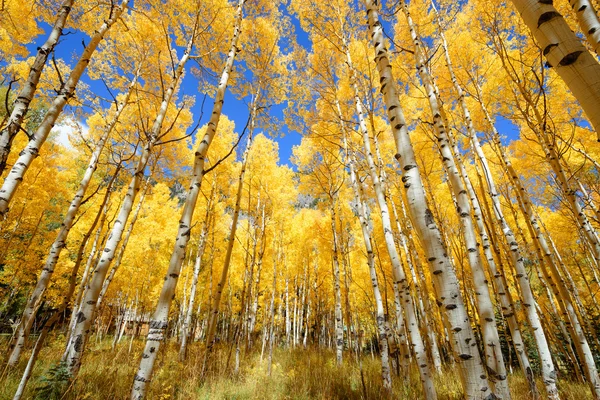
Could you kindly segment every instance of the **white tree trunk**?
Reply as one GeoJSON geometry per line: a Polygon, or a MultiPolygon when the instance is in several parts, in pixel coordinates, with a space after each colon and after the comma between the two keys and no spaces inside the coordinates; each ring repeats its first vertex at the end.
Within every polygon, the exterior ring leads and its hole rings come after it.
{"type": "Polygon", "coordinates": [[[9,173],[6,177],[0,191],[0,217],[5,217],[12,199],[32,162],[39,154],[41,148],[65,106],[75,93],[75,89],[91,58],[104,36],[119,19],[128,6],[129,0],[125,0],[118,6],[112,7],[110,16],[94,34],[85,48],[80,58],[72,70],[67,80],[61,88],[46,113],[42,122],[25,147],[21,152],[17,160],[9,173]]]}
{"type": "Polygon", "coordinates": [[[411,219],[427,256],[435,285],[438,304],[442,307],[450,329],[451,341],[463,383],[466,399],[484,399],[489,397],[491,393],[486,371],[480,357],[462,298],[457,278],[441,239],[439,230],[428,207],[421,178],[404,116],[400,104],[384,38],[383,31],[378,15],[378,2],[374,0],[366,0],[367,15],[371,39],[374,47],[383,96],[396,145],[396,157],[403,171],[403,179],[411,219]]]}
{"type": "Polygon", "coordinates": [[[146,183],[143,190],[133,215],[128,229],[122,243],[116,260],[114,266],[104,281],[96,305],[96,309],[99,308],[110,285],[116,273],[120,266],[130,238],[144,201],[147,193],[151,185],[150,180],[152,175],[152,171],[146,179],[146,183]]]}
{"type": "MultiPolygon", "coordinates": [[[[480,204],[466,171],[462,161],[459,165],[472,202],[475,219],[482,240],[484,253],[487,260],[490,271],[496,282],[496,290],[500,299],[503,315],[508,322],[513,343],[520,364],[534,394],[536,393],[535,383],[533,379],[533,374],[521,334],[520,328],[515,316],[515,311],[512,303],[508,298],[503,276],[496,266],[491,247],[490,240],[485,228],[480,204]]],[[[430,2],[435,13],[440,40],[444,51],[447,67],[462,110],[467,130],[477,157],[485,172],[485,180],[491,182],[491,187],[495,187],[493,178],[490,172],[486,157],[480,145],[471,117],[470,111],[465,100],[465,94],[455,75],[440,17],[433,1],[430,2]]],[[[455,150],[455,154],[460,155],[455,141],[453,145],[455,150]]]]}
{"type": "Polygon", "coordinates": [[[600,65],[594,56],[581,44],[580,40],[570,28],[567,23],[550,1],[532,0],[512,0],[512,2],[531,31],[549,64],[563,80],[577,99],[598,135],[598,139],[600,142],[600,65]]]}
{"type": "Polygon", "coordinates": [[[200,235],[195,263],[189,297],[189,301],[182,329],[182,335],[179,356],[180,361],[185,361],[187,350],[187,345],[190,334],[190,328],[192,320],[192,314],[194,306],[198,280],[202,264],[202,259],[206,245],[211,214],[212,210],[212,204],[214,200],[216,180],[214,181],[208,203],[206,207],[206,212],[202,230],[200,235]]]}
{"type": "MultiPolygon", "coordinates": [[[[540,359],[544,384],[548,398],[555,400],[559,399],[558,391],[556,385],[556,373],[547,339],[542,326],[540,318],[535,306],[535,299],[531,289],[529,277],[524,265],[523,259],[520,248],[517,241],[504,216],[500,202],[499,195],[491,177],[487,182],[490,195],[492,200],[494,213],[504,235],[507,243],[509,244],[511,260],[515,269],[519,284],[521,294],[523,298],[523,305],[535,339],[540,359]]],[[[480,102],[483,111],[493,132],[494,137],[494,141],[498,147],[504,167],[506,168],[508,177],[513,180],[518,177],[512,168],[509,160],[504,154],[498,133],[485,106],[480,102]]],[[[484,166],[484,173],[488,173],[490,167],[484,166]]]]}
{"type": "Polygon", "coordinates": [[[189,58],[193,43],[191,39],[178,63],[169,86],[163,95],[163,100],[150,132],[148,140],[137,163],[126,194],[102,255],[89,284],[84,297],[81,310],[77,314],[75,328],[67,347],[67,361],[69,369],[72,375],[76,375],[81,364],[81,359],[94,315],[98,298],[107,273],[123,234],[128,219],[130,215],[137,195],[141,186],[145,169],[150,157],[156,141],[160,135],[161,129],[170,103],[180,78],[184,71],[185,64],[189,58]]]}
{"type": "Polygon", "coordinates": [[[335,336],[336,358],[337,365],[341,366],[343,362],[344,336],[344,325],[342,307],[340,278],[339,257],[338,234],[337,234],[335,205],[337,196],[335,195],[330,199],[331,205],[331,210],[332,248],[333,285],[335,302],[334,307],[334,320],[335,336]]]}
{"type": "Polygon", "coordinates": [[[13,140],[22,128],[21,127],[37,88],[38,83],[48,58],[53,51],[61,35],[66,21],[71,11],[74,0],[65,0],[61,5],[54,25],[45,43],[38,49],[36,57],[30,69],[28,77],[13,104],[13,109],[9,118],[5,129],[0,132],[0,177],[6,168],[6,163],[11,149],[13,140]]]}
{"type": "Polygon", "coordinates": [[[600,46],[600,22],[597,13],[592,4],[591,1],[585,0],[569,0],[570,4],[577,16],[578,21],[582,31],[585,35],[594,52],[598,53],[600,46]]]}
{"type": "MultiPolygon", "coordinates": [[[[377,275],[375,268],[375,261],[372,244],[370,228],[370,219],[367,208],[363,200],[357,180],[354,166],[355,164],[354,157],[349,154],[348,147],[346,141],[346,136],[343,119],[339,119],[342,126],[343,138],[345,150],[346,164],[348,165],[350,172],[351,185],[353,189],[359,218],[361,224],[365,248],[367,255],[367,260],[376,307],[376,321],[381,349],[382,378],[384,389],[391,393],[392,387],[389,360],[388,337],[386,332],[385,321],[385,313],[381,293],[379,287],[377,275]]],[[[337,106],[341,118],[341,111],[338,102],[337,106]]]]}
{"type": "Polygon", "coordinates": [[[354,100],[367,161],[370,176],[375,190],[376,198],[380,211],[387,251],[391,262],[394,282],[398,287],[402,300],[409,340],[419,368],[420,377],[426,399],[436,399],[437,395],[434,385],[427,355],[422,337],[420,333],[416,311],[410,288],[410,283],[406,276],[401,264],[401,259],[395,244],[389,209],[387,204],[382,180],[383,176],[378,175],[371,148],[368,129],[364,117],[364,113],[357,81],[357,74],[354,68],[349,49],[344,38],[344,47],[346,54],[346,61],[350,70],[351,80],[354,90],[354,100]]]}
{"type": "Polygon", "coordinates": [[[448,177],[448,182],[456,200],[457,209],[467,250],[467,257],[473,278],[477,308],[482,335],[487,370],[493,377],[492,382],[496,396],[502,399],[510,399],[510,393],[508,388],[507,375],[501,350],[501,346],[496,324],[494,310],[488,286],[479,251],[479,245],[474,227],[468,195],[456,164],[449,136],[443,116],[444,111],[441,107],[436,92],[435,84],[426,64],[427,63],[421,39],[417,32],[409,12],[408,4],[403,0],[403,10],[408,23],[415,50],[414,54],[418,73],[428,98],[435,128],[440,156],[448,177]]]}
{"type": "Polygon", "coordinates": [[[105,126],[103,135],[100,138],[92,154],[85,172],[78,189],[68,208],[57,236],[50,249],[45,265],[29,298],[19,325],[17,336],[17,342],[13,350],[9,359],[8,365],[13,366],[18,362],[22,348],[25,344],[27,338],[36,313],[41,304],[45,292],[49,284],[61,252],[66,245],[67,238],[92,177],[97,167],[100,155],[109,136],[116,125],[122,112],[127,104],[131,93],[137,81],[140,71],[139,67],[127,91],[118,103],[112,120],[105,126]]]}
{"type": "Polygon", "coordinates": [[[229,77],[232,70],[236,54],[239,50],[237,46],[241,31],[242,13],[245,0],[240,0],[237,8],[232,43],[218,87],[212,112],[207,131],[199,144],[195,154],[192,178],[182,212],[177,237],[167,273],[155,311],[152,316],[145,346],[138,370],[135,376],[131,394],[131,400],[142,400],[146,393],[148,383],[150,382],[155,362],[161,342],[164,336],[164,332],[168,324],[168,316],[170,307],[176,287],[187,244],[190,237],[193,215],[204,173],[205,158],[210,145],[217,131],[229,77]]]}
{"type": "MultiPolygon", "coordinates": [[[[90,253],[89,253],[79,286],[77,295],[73,303],[72,311],[70,319],[69,326],[65,342],[68,343],[75,329],[76,319],[77,314],[81,308],[81,301],[84,294],[92,264],[96,254],[97,248],[100,243],[100,239],[108,213],[110,207],[109,200],[112,188],[112,183],[108,186],[105,198],[105,202],[101,208],[101,216],[99,226],[96,232],[90,253]]],[[[66,361],[68,347],[67,347],[61,359],[62,361],[66,361]]],[[[113,181],[117,176],[119,171],[116,171],[113,177],[113,181]]],[[[83,252],[86,248],[81,248],[82,253],[80,257],[83,257],[83,252]]]]}

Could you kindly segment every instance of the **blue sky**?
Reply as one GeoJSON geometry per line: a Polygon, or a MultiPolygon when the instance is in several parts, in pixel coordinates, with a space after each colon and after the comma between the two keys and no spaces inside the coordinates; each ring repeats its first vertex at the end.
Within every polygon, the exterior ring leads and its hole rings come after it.
{"type": "MultiPolygon", "coordinates": [[[[74,64],[83,50],[82,39],[88,42],[89,38],[83,34],[79,32],[75,34],[64,35],[56,47],[56,59],[62,59],[70,65],[74,64]]],[[[223,112],[227,117],[235,122],[237,132],[240,133],[248,120],[248,110],[247,99],[237,99],[231,92],[227,90],[223,107],[223,112]]],[[[293,146],[300,144],[301,134],[289,130],[283,125],[282,135],[276,136],[275,140],[279,143],[280,162],[292,166],[290,160],[293,146]]],[[[203,95],[199,93],[197,80],[189,71],[190,63],[180,87],[180,99],[184,95],[191,95],[196,97],[196,102],[192,109],[193,117],[198,118],[202,113],[201,107],[203,95]]],[[[85,73],[80,80],[89,86],[91,91],[96,94],[110,99],[110,95],[101,81],[91,79],[85,73]]],[[[38,46],[46,40],[46,37],[52,27],[44,23],[40,26],[45,32],[38,36],[34,42],[27,46],[31,54],[35,55],[38,46]]],[[[307,33],[302,30],[297,19],[292,16],[292,21],[295,28],[298,42],[305,47],[309,48],[310,44],[307,33]]],[[[205,101],[201,126],[208,122],[215,99],[208,96],[205,101]]],[[[282,119],[284,106],[271,107],[270,112],[282,119]]],[[[67,142],[66,137],[62,137],[61,142],[67,142]]],[[[77,121],[81,124],[85,124],[85,121],[77,121]]],[[[69,107],[64,111],[69,112],[69,107]]],[[[194,125],[199,121],[195,120],[194,125]]],[[[258,132],[262,131],[259,127],[258,132]]]]}
{"type": "MultiPolygon", "coordinates": [[[[229,90],[226,95],[223,110],[224,114],[236,123],[236,131],[241,132],[248,119],[248,109],[247,100],[236,98],[229,90]]],[[[71,64],[78,58],[83,49],[82,40],[85,35],[79,33],[64,35],[56,49],[56,56],[71,64]]],[[[301,135],[297,132],[290,131],[283,125],[281,134],[274,139],[279,143],[280,161],[291,166],[290,158],[292,154],[292,148],[300,143],[301,135]]],[[[197,118],[201,113],[202,94],[198,94],[198,84],[196,79],[189,71],[183,79],[180,90],[180,95],[196,95],[196,103],[192,109],[193,114],[197,118]]],[[[507,136],[507,142],[518,138],[518,129],[512,122],[502,117],[498,117],[496,126],[502,134],[507,136]]],[[[310,48],[310,43],[308,35],[300,26],[299,22],[294,16],[290,16],[294,26],[297,42],[306,48],[310,48]]],[[[89,85],[92,92],[109,99],[109,94],[101,81],[92,81],[85,73],[81,80],[89,85]]],[[[207,124],[213,104],[213,99],[207,97],[204,106],[204,113],[201,125],[207,124]]],[[[35,54],[37,48],[46,38],[47,33],[45,33],[37,37],[35,41],[28,46],[31,54],[35,54]]],[[[282,120],[284,106],[270,108],[271,113],[282,120]]],[[[42,23],[42,27],[46,32],[50,32],[50,26],[42,23]]],[[[78,121],[84,124],[85,121],[78,121]]]]}

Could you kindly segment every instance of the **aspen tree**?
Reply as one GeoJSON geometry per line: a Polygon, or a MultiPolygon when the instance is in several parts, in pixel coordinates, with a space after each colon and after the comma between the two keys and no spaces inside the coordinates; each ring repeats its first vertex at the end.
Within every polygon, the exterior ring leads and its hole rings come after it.
{"type": "Polygon", "coordinates": [[[66,245],[66,241],[92,177],[97,167],[101,153],[108,138],[117,124],[120,116],[128,103],[131,94],[137,82],[140,72],[139,67],[128,89],[117,103],[114,116],[106,126],[102,135],[98,141],[89,161],[83,177],[66,213],[57,237],[53,243],[37,283],[30,296],[22,316],[17,335],[17,339],[8,362],[8,366],[13,366],[17,363],[34,319],[49,284],[61,252],[66,245]]]}
{"type": "Polygon", "coordinates": [[[68,78],[57,94],[36,131],[31,137],[12,168],[6,177],[0,189],[0,217],[5,217],[9,209],[9,205],[31,164],[38,155],[41,148],[62,111],[71,98],[75,95],[75,89],[92,56],[105,35],[118,20],[128,7],[129,0],[125,0],[119,5],[111,5],[109,16],[94,34],[84,50],[80,58],[72,70],[68,78]]]}
{"type": "Polygon", "coordinates": [[[44,44],[38,48],[36,57],[30,69],[27,81],[23,84],[22,88],[14,102],[12,111],[5,128],[0,133],[0,177],[6,168],[6,163],[12,146],[13,140],[22,128],[22,123],[29,109],[30,104],[35,94],[41,76],[49,55],[53,52],[62,34],[63,29],[73,6],[74,0],[65,0],[61,5],[57,14],[56,20],[50,33],[44,44]]]}
{"type": "MultiPolygon", "coordinates": [[[[538,0],[512,0],[512,2],[535,38],[545,57],[550,67],[554,69],[567,85],[580,104],[595,130],[600,142],[600,64],[581,43],[562,16],[553,5],[552,1],[538,0]]],[[[595,49],[597,44],[592,43],[595,49]]]]}
{"type": "Polygon", "coordinates": [[[576,14],[578,21],[582,31],[585,35],[589,44],[590,44],[595,53],[598,53],[600,45],[600,22],[597,13],[590,0],[568,0],[573,10],[576,14]]]}
{"type": "Polygon", "coordinates": [[[471,212],[471,207],[465,186],[462,182],[456,160],[457,154],[453,154],[452,147],[446,122],[443,117],[444,111],[436,94],[435,84],[428,68],[421,39],[412,20],[407,3],[403,1],[402,8],[407,20],[415,50],[414,55],[419,76],[429,101],[438,143],[438,147],[443,164],[449,179],[449,185],[454,195],[466,245],[469,265],[473,276],[478,314],[483,338],[486,363],[488,372],[494,375],[492,380],[495,394],[501,398],[510,398],[505,367],[495,320],[494,308],[492,304],[486,277],[484,272],[471,212]]]}
{"type": "MultiPolygon", "coordinates": [[[[502,273],[497,267],[491,251],[490,239],[486,232],[479,202],[462,161],[458,162],[460,169],[470,197],[476,222],[483,244],[483,249],[492,275],[496,282],[496,290],[501,303],[503,315],[508,322],[512,339],[519,362],[528,381],[533,394],[536,394],[535,382],[518,323],[516,319],[513,304],[509,301],[502,273]]],[[[492,187],[494,184],[486,158],[481,148],[471,117],[470,111],[465,100],[465,94],[456,77],[442,25],[440,16],[433,1],[430,2],[434,12],[441,44],[443,49],[447,68],[460,105],[467,132],[478,159],[485,172],[486,180],[492,180],[492,187]]],[[[453,141],[454,154],[460,157],[460,152],[456,146],[456,140],[453,141]]]]}
{"type": "MultiPolygon", "coordinates": [[[[600,399],[600,378],[588,343],[572,303],[571,296],[563,281],[556,284],[555,280],[561,280],[561,275],[557,263],[543,233],[540,228],[526,191],[522,191],[522,186],[518,180],[513,177],[513,181],[519,185],[517,192],[521,207],[526,219],[540,259],[541,269],[555,294],[560,309],[569,325],[569,330],[579,357],[583,364],[587,380],[596,398],[600,399]]],[[[540,111],[521,81],[514,73],[516,72],[506,57],[506,50],[502,41],[495,45],[500,48],[500,57],[503,66],[513,81],[525,101],[530,107],[531,116],[522,107],[520,110],[528,126],[536,135],[547,160],[555,174],[556,180],[590,246],[594,257],[600,260],[600,240],[596,231],[587,217],[576,195],[576,191],[561,163],[562,157],[556,147],[555,133],[546,122],[546,117],[541,114],[547,112],[546,106],[540,111]]],[[[544,83],[537,80],[542,90],[544,83]]]]}
{"type": "Polygon", "coordinates": [[[143,399],[146,393],[148,383],[150,382],[157,354],[166,329],[168,324],[168,315],[185,253],[186,247],[190,237],[192,219],[200,188],[205,171],[205,161],[209,147],[217,131],[221,115],[226,89],[236,55],[239,51],[238,46],[239,37],[241,33],[241,25],[245,0],[240,0],[237,6],[231,45],[219,83],[211,116],[206,133],[200,142],[194,156],[193,174],[182,213],[174,249],[172,253],[165,281],[161,290],[156,309],[151,318],[150,328],[147,337],[146,343],[138,370],[135,376],[130,399],[135,400],[143,399]]]}
{"type": "MultiPolygon", "coordinates": [[[[551,399],[558,399],[559,397],[556,385],[556,373],[547,339],[541,324],[540,318],[535,306],[536,302],[532,291],[528,274],[525,268],[523,258],[520,247],[504,216],[498,193],[488,165],[482,163],[484,174],[493,206],[494,214],[509,246],[511,259],[519,284],[520,292],[523,298],[523,305],[535,339],[542,369],[542,374],[547,396],[551,399]]],[[[502,162],[507,171],[507,175],[512,179],[518,178],[507,157],[503,153],[500,138],[487,109],[481,100],[479,85],[475,83],[479,102],[488,123],[493,133],[493,138],[500,153],[502,162]]]]}
{"type": "MultiPolygon", "coordinates": [[[[430,325],[428,316],[424,306],[423,297],[426,297],[417,278],[415,268],[408,245],[408,241],[413,239],[410,233],[406,235],[404,230],[400,223],[396,205],[390,193],[389,185],[387,185],[387,175],[384,168],[384,163],[380,153],[379,144],[376,134],[373,136],[380,173],[380,180],[382,185],[385,189],[385,197],[389,199],[393,216],[396,221],[397,231],[399,235],[400,248],[404,251],[406,259],[406,264],[411,274],[412,280],[409,284],[415,286],[415,299],[417,299],[419,306],[420,316],[422,320],[422,324],[428,332],[431,348],[430,348],[432,359],[436,372],[441,373],[442,369],[441,360],[434,331],[428,328],[430,325]]],[[[402,199],[400,199],[404,221],[408,226],[410,223],[406,215],[404,204],[402,199]]],[[[427,282],[421,271],[420,278],[421,282],[427,282]]],[[[412,254],[416,259],[418,256],[417,252],[413,250],[412,254]]],[[[372,113],[371,115],[372,131],[376,131],[373,125],[372,113]]],[[[416,264],[421,263],[417,259],[416,264]]],[[[411,357],[407,353],[405,357],[411,357]]]]}
{"type": "MultiPolygon", "coordinates": [[[[355,198],[356,206],[358,210],[358,215],[362,230],[370,276],[376,305],[376,319],[381,349],[382,378],[384,388],[390,393],[392,386],[390,371],[388,344],[387,335],[385,327],[385,314],[375,266],[375,260],[372,246],[370,220],[366,206],[357,181],[355,170],[355,157],[351,155],[348,148],[343,119],[339,119],[342,126],[346,162],[350,170],[350,178],[355,198]]],[[[341,110],[339,112],[341,116],[341,110]]]]}
{"type": "Polygon", "coordinates": [[[428,206],[414,152],[409,136],[408,128],[399,102],[398,95],[389,60],[381,23],[378,14],[379,10],[378,1],[366,0],[369,33],[376,53],[375,59],[380,77],[381,87],[396,146],[396,157],[402,169],[404,186],[406,191],[410,216],[427,255],[430,268],[434,278],[438,303],[443,309],[448,322],[453,349],[460,371],[466,398],[471,399],[483,399],[492,397],[486,372],[482,364],[460,291],[458,281],[443,244],[438,227],[428,206]]]}
{"type": "Polygon", "coordinates": [[[151,180],[153,169],[157,167],[155,163],[148,176],[143,190],[135,210],[133,214],[127,231],[121,245],[114,265],[103,282],[101,290],[96,303],[96,309],[99,308],[112,281],[121,264],[125,252],[132,232],[141,210],[147,193],[151,186],[151,180]]]}
{"type": "Polygon", "coordinates": [[[419,328],[414,302],[410,290],[410,284],[400,262],[400,257],[394,241],[389,209],[386,200],[381,180],[378,175],[372,153],[368,129],[365,121],[362,103],[360,99],[356,72],[354,69],[349,49],[344,37],[343,41],[347,64],[349,69],[354,90],[354,101],[368,166],[370,176],[376,195],[377,203],[380,210],[386,246],[392,265],[392,270],[395,283],[398,287],[402,300],[404,313],[406,318],[406,327],[412,350],[414,351],[426,399],[436,399],[437,397],[430,370],[429,363],[419,328]]]}
{"type": "Polygon", "coordinates": [[[160,108],[155,119],[143,150],[138,159],[126,193],[117,218],[109,236],[102,255],[94,271],[84,297],[81,309],[77,314],[74,330],[67,345],[66,358],[70,373],[75,377],[80,367],[83,353],[93,320],[99,295],[109,268],[121,239],[137,195],[140,190],[145,169],[155,146],[161,135],[161,130],[168,108],[184,70],[185,65],[190,56],[194,43],[197,26],[197,21],[183,54],[179,60],[172,74],[172,79],[164,93],[160,108]]]}
{"type": "MultiPolygon", "coordinates": [[[[260,284],[263,261],[266,248],[266,224],[267,220],[265,212],[266,203],[261,206],[261,225],[260,230],[261,234],[260,239],[260,247],[258,251],[257,262],[257,275],[254,283],[255,287],[253,295],[253,301],[250,307],[247,325],[246,353],[252,348],[253,342],[253,335],[256,323],[260,290],[259,284],[260,284]]],[[[299,328],[301,331],[302,321],[301,319],[299,328]]],[[[248,297],[251,297],[249,293],[248,297]]]]}
{"type": "Polygon", "coordinates": [[[214,211],[213,206],[216,190],[216,179],[213,183],[207,206],[202,229],[200,235],[194,267],[192,281],[190,290],[189,301],[187,308],[183,327],[182,328],[182,335],[179,353],[179,360],[184,362],[187,354],[187,347],[188,339],[190,336],[190,329],[196,294],[198,280],[202,264],[202,259],[205,250],[210,222],[211,214],[214,211]]]}
{"type": "Polygon", "coordinates": [[[97,214],[86,234],[83,237],[76,260],[71,270],[68,289],[62,296],[61,305],[54,311],[49,319],[44,324],[32,350],[30,356],[18,387],[14,395],[13,400],[19,400],[22,396],[31,376],[34,367],[38,359],[39,354],[44,344],[48,334],[53,327],[59,320],[61,316],[66,310],[69,304],[77,286],[77,276],[87,241],[98,223],[106,213],[105,207],[109,200],[114,182],[118,176],[120,169],[120,163],[115,172],[107,184],[105,192],[97,214]]]}
{"type": "MultiPolygon", "coordinates": [[[[241,168],[238,177],[238,183],[235,206],[233,212],[232,222],[227,245],[225,259],[221,273],[220,279],[217,284],[216,292],[213,299],[209,317],[209,321],[206,339],[206,343],[207,347],[205,351],[204,361],[205,365],[214,345],[214,340],[216,332],[216,328],[222,295],[227,280],[232,254],[234,247],[239,216],[241,208],[241,202],[244,185],[244,179],[248,162],[249,153],[252,143],[253,133],[253,129],[250,130],[245,149],[242,157],[241,168]]],[[[254,121],[257,108],[257,98],[254,98],[251,120],[254,121]]]]}
{"type": "Polygon", "coordinates": [[[328,193],[330,197],[330,207],[332,238],[332,254],[333,274],[334,288],[335,308],[334,317],[335,335],[336,359],[338,366],[342,364],[343,360],[344,338],[344,324],[342,312],[340,279],[339,256],[339,243],[336,219],[336,204],[338,200],[338,190],[336,190],[332,193],[328,193]]]}
{"type": "MultiPolygon", "coordinates": [[[[107,187],[104,199],[96,217],[90,228],[85,235],[80,246],[74,269],[76,275],[85,255],[85,249],[90,238],[97,224],[98,226],[86,263],[81,278],[80,283],[77,289],[78,293],[74,301],[69,324],[68,323],[67,334],[65,342],[68,343],[75,327],[77,313],[80,309],[81,301],[88,281],[88,277],[91,269],[92,263],[95,258],[97,248],[100,243],[100,239],[107,217],[110,206],[109,200],[111,193],[112,185],[118,176],[122,167],[122,163],[119,163],[111,179],[111,183],[107,187]]],[[[67,352],[67,348],[61,357],[62,362],[66,360],[67,352]]]]}

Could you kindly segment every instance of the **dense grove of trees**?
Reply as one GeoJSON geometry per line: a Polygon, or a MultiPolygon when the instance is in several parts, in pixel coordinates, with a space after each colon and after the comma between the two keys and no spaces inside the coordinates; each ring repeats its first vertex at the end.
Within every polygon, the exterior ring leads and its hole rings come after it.
{"type": "Polygon", "coordinates": [[[130,399],[145,399],[159,370],[170,367],[157,361],[161,353],[176,352],[179,362],[208,375],[224,350],[228,369],[237,372],[252,353],[259,353],[270,374],[276,348],[305,348],[334,354],[337,367],[368,353],[379,356],[381,397],[398,397],[392,385],[415,369],[424,399],[439,397],[434,378],[451,366],[458,371],[464,399],[510,399],[509,374],[522,373],[529,386],[518,398],[561,398],[561,381],[577,381],[600,400],[600,307],[600,62],[600,21],[596,1],[486,0],[456,1],[184,0],[1,0],[0,5],[0,329],[5,338],[0,381],[16,378],[14,400],[35,392],[27,385],[50,367],[73,382],[89,356],[92,341],[110,337],[113,349],[128,342],[138,370],[130,375],[130,399]],[[303,136],[290,161],[280,160],[279,149],[295,131],[303,136]],[[62,356],[36,367],[40,352],[48,346],[59,346],[62,356]],[[131,349],[134,341],[143,343],[137,356],[131,349]]]}

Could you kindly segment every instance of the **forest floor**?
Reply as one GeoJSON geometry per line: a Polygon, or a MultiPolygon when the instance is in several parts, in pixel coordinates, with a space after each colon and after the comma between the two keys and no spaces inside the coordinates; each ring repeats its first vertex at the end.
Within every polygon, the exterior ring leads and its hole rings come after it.
{"type": "MultiPolygon", "coordinates": [[[[178,346],[174,341],[167,346],[162,346],[158,364],[147,398],[155,400],[180,399],[295,399],[384,399],[381,383],[379,359],[366,354],[361,357],[362,371],[354,353],[346,352],[343,367],[336,367],[334,352],[314,349],[289,349],[279,348],[274,350],[271,376],[268,372],[267,353],[261,362],[260,349],[241,359],[240,370],[237,374],[232,373],[235,360],[235,350],[231,356],[228,369],[226,365],[230,350],[223,349],[216,351],[205,380],[201,383],[200,374],[203,360],[201,346],[192,343],[186,364],[178,362],[178,346]]],[[[93,337],[78,377],[74,382],[69,382],[60,377],[61,369],[54,367],[54,374],[49,372],[62,355],[64,337],[53,340],[41,353],[32,378],[23,399],[62,399],[66,400],[103,399],[128,399],[132,380],[138,364],[143,342],[135,339],[129,352],[130,343],[126,338],[112,351],[111,346],[112,338],[106,338],[100,341],[93,337]]],[[[422,399],[422,394],[417,368],[408,373],[394,376],[393,393],[395,399],[422,399]]],[[[435,380],[439,400],[455,400],[462,399],[460,379],[455,368],[446,368],[435,380]]],[[[563,379],[558,382],[562,400],[578,400],[591,399],[591,393],[586,386],[563,379]]],[[[11,399],[18,384],[27,359],[23,356],[19,368],[0,378],[0,399],[11,399]]],[[[508,377],[513,400],[526,400],[531,398],[523,374],[515,373],[508,377]]],[[[542,381],[537,381],[538,390],[543,391],[542,381]]]]}

